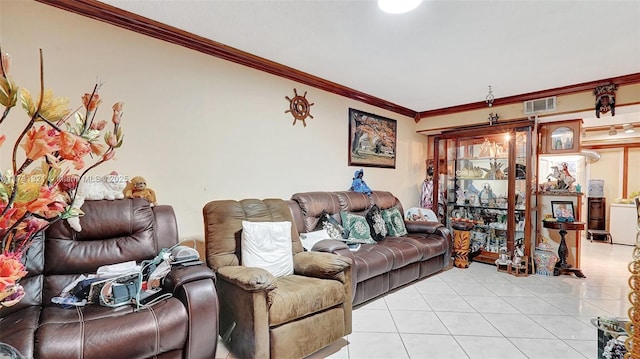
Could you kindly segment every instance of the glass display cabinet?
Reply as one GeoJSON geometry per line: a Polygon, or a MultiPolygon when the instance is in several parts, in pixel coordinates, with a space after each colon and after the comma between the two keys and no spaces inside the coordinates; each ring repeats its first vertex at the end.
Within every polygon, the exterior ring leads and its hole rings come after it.
{"type": "MultiPolygon", "coordinates": [[[[528,121],[518,121],[516,123],[464,130],[446,132],[434,138],[434,157],[439,160],[433,162],[439,167],[433,171],[440,175],[434,177],[434,188],[439,188],[444,192],[438,204],[444,214],[440,219],[453,233],[452,224],[458,221],[474,223],[470,233],[471,252],[480,252],[472,260],[494,264],[500,253],[512,255],[517,247],[531,259],[531,238],[535,238],[533,226],[535,217],[535,193],[531,187],[535,175],[532,146],[532,123],[528,121]]],[[[437,192],[434,196],[434,205],[438,200],[437,192]]]]}
{"type": "Polygon", "coordinates": [[[546,124],[541,124],[541,143],[540,154],[565,154],[580,153],[580,148],[581,128],[582,120],[570,120],[566,121],[546,124]]]}

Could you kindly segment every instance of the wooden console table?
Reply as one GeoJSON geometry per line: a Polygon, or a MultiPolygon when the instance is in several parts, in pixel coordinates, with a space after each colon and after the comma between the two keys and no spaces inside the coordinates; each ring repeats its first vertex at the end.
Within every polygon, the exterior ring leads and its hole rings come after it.
{"type": "MultiPolygon", "coordinates": [[[[558,250],[559,261],[554,268],[554,275],[567,274],[574,274],[578,277],[582,278],[586,277],[579,268],[572,268],[571,264],[568,264],[566,260],[568,253],[568,248],[566,244],[565,237],[568,230],[580,231],[585,229],[585,222],[569,222],[547,221],[543,221],[544,228],[558,230],[561,237],[560,244],[558,250]]],[[[579,236],[576,236],[576,240],[580,240],[579,236]]]]}

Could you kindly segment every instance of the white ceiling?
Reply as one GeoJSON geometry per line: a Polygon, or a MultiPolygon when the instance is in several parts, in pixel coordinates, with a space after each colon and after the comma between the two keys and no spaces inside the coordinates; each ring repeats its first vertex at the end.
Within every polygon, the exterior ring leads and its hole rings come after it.
{"type": "Polygon", "coordinates": [[[490,84],[496,98],[516,95],[640,72],[640,1],[530,0],[488,1],[425,0],[414,12],[393,16],[380,12],[375,1],[321,0],[275,1],[271,0],[103,0],[103,2],[354,89],[416,111],[426,111],[485,100],[490,84]]]}

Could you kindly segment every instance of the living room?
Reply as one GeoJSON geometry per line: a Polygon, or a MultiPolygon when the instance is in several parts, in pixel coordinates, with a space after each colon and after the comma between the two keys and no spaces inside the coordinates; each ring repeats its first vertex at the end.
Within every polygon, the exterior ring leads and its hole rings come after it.
{"type": "MultiPolygon", "coordinates": [[[[125,114],[122,125],[126,132],[125,142],[113,161],[97,169],[103,175],[113,171],[129,176],[144,176],[157,195],[158,203],[174,206],[181,238],[203,240],[202,208],[209,201],[215,199],[269,198],[290,198],[292,194],[311,190],[330,191],[349,189],[356,166],[348,166],[348,109],[353,108],[396,120],[398,137],[394,169],[370,167],[363,168],[366,181],[374,190],[389,190],[407,207],[417,206],[420,196],[420,186],[425,177],[425,161],[431,153],[429,138],[424,133],[443,126],[435,122],[455,123],[455,127],[469,125],[455,116],[426,116],[417,123],[412,117],[241,65],[35,1],[4,1],[0,3],[1,15],[2,51],[12,55],[11,76],[30,89],[39,89],[39,66],[38,49],[43,49],[45,88],[52,88],[57,95],[78,94],[90,91],[96,81],[104,83],[99,93],[106,103],[123,101],[125,114]],[[305,126],[286,112],[295,89],[313,104],[305,126]]],[[[485,105],[460,116],[479,118],[483,124],[489,112],[500,112],[502,122],[523,117],[500,106],[498,95],[496,108],[490,109],[485,105]]],[[[619,90],[619,114],[624,114],[625,108],[639,103],[638,84],[628,84],[619,90]]],[[[577,104],[568,107],[572,113],[584,112],[593,106],[593,95],[585,90],[577,104]]],[[[9,144],[21,126],[19,113],[2,124],[9,144]]],[[[477,94],[478,102],[483,103],[488,90],[485,85],[477,94]]],[[[602,79],[588,78],[565,82],[561,86],[602,79]]],[[[2,147],[2,163],[8,163],[9,149],[2,147]]],[[[546,90],[550,88],[532,88],[530,92],[546,90]]],[[[575,118],[567,113],[559,120],[575,118]]],[[[497,95],[501,89],[494,84],[493,90],[497,95]]],[[[487,75],[486,86],[491,85],[491,76],[487,75]]],[[[72,98],[70,102],[79,104],[79,99],[72,98]]],[[[106,118],[110,113],[97,114],[106,118]]],[[[296,29],[291,29],[293,39],[296,29]]]]}

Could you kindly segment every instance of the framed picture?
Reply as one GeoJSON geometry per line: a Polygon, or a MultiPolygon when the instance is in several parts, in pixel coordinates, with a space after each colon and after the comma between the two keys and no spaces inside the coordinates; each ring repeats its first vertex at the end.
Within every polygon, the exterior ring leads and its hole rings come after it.
{"type": "Polygon", "coordinates": [[[574,209],[574,205],[572,201],[551,201],[552,211],[554,218],[575,218],[574,209]]]}
{"type": "Polygon", "coordinates": [[[397,121],[369,113],[349,108],[349,166],[356,166],[375,167],[390,168],[395,168],[396,162],[397,121]]]}

